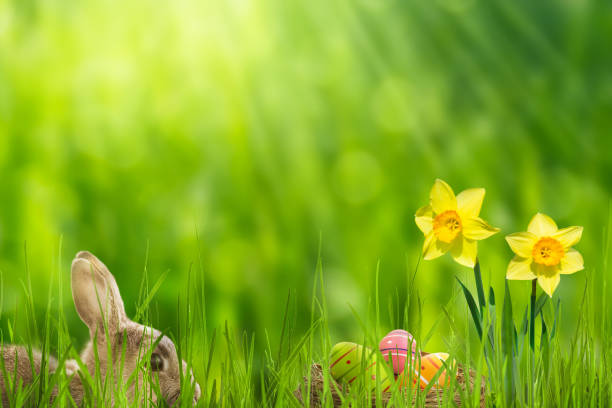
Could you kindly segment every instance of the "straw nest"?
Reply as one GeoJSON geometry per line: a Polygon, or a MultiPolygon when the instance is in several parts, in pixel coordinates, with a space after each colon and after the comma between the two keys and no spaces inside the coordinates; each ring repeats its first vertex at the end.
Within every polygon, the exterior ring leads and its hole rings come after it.
{"type": "MultiPolygon", "coordinates": [[[[323,390],[324,380],[322,369],[319,364],[312,364],[311,370],[310,407],[320,407],[321,403],[320,396],[323,390]]],[[[460,364],[457,368],[457,380],[460,386],[465,390],[471,393],[474,389],[475,375],[474,370],[469,369],[468,375],[460,364]]],[[[437,407],[445,400],[444,389],[431,389],[425,397],[424,407],[437,407]]],[[[341,398],[336,389],[343,391],[343,386],[330,379],[329,387],[334,404],[337,407],[341,406],[341,398]],[[335,387],[332,383],[331,382],[335,382],[335,387]]],[[[304,387],[300,386],[294,393],[295,397],[303,406],[305,404],[302,393],[302,389],[306,389],[308,385],[308,378],[304,376],[304,387]]],[[[390,393],[384,393],[382,396],[382,404],[377,405],[375,397],[372,400],[372,407],[382,406],[386,406],[390,399],[390,393]]],[[[480,404],[481,407],[485,407],[485,381],[483,377],[481,381],[480,404]]],[[[456,406],[461,406],[461,398],[456,392],[453,398],[456,406]]]]}

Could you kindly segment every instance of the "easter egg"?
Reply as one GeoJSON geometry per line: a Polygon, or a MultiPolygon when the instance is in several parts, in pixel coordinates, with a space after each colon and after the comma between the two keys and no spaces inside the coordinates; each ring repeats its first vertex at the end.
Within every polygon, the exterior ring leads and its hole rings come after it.
{"type": "Polygon", "coordinates": [[[421,356],[420,367],[418,359],[415,363],[416,366],[411,370],[406,370],[398,376],[397,381],[400,382],[400,389],[409,387],[411,382],[413,387],[416,385],[418,378],[420,388],[423,389],[432,381],[440,369],[444,370],[439,376],[432,388],[441,388],[449,385],[450,380],[444,368],[444,363],[450,356],[446,353],[433,353],[421,356]]]}
{"type": "Polygon", "coordinates": [[[414,361],[414,355],[418,352],[416,342],[411,334],[404,330],[393,330],[382,339],[379,344],[379,349],[386,361],[391,360],[395,374],[399,374],[403,372],[405,367],[411,365],[411,357],[414,361]]]}
{"type": "Polygon", "coordinates": [[[368,386],[374,389],[377,381],[376,376],[378,374],[381,388],[383,392],[387,391],[391,386],[394,380],[393,376],[387,374],[386,367],[383,365],[379,366],[377,373],[377,362],[376,354],[370,349],[354,343],[348,342],[341,342],[333,346],[330,357],[330,372],[332,376],[337,382],[351,384],[364,379],[368,382],[368,386]]]}

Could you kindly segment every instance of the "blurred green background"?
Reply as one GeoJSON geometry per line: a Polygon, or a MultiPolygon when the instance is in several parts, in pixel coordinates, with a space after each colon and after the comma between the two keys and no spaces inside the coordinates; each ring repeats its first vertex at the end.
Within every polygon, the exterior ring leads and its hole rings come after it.
{"type": "MultiPolygon", "coordinates": [[[[134,314],[148,249],[148,270],[153,280],[168,270],[169,274],[154,301],[161,328],[174,328],[177,297],[185,291],[190,264],[205,273],[210,328],[228,322],[255,335],[261,350],[267,332],[273,345],[278,343],[287,293],[292,290],[298,330],[308,328],[314,275],[320,238],[332,341],[361,340],[360,329],[348,305],[366,315],[378,260],[380,264],[382,311],[396,289],[404,300],[408,276],[418,262],[423,238],[413,221],[416,209],[427,203],[429,190],[437,176],[449,182],[456,192],[475,186],[488,189],[482,216],[503,232],[479,244],[484,276],[501,291],[507,263],[512,255],[502,236],[523,229],[537,210],[551,215],[562,226],[583,225],[585,233],[577,248],[585,255],[586,271],[563,278],[557,294],[565,305],[562,331],[572,332],[585,280],[603,276],[604,226],[608,223],[612,180],[612,52],[612,5],[609,1],[345,0],[324,1],[252,0],[208,1],[0,0],[0,265],[4,288],[2,327],[22,300],[25,275],[24,242],[37,306],[44,310],[51,275],[63,270],[68,284],[69,261],[79,249],[87,249],[98,255],[115,274],[129,314],[134,314]],[[61,266],[57,266],[60,236],[63,240],[61,266]]],[[[416,280],[428,328],[451,296],[453,274],[472,284],[471,271],[446,258],[421,264],[416,280]]],[[[87,334],[66,291],[62,299],[76,343],[83,344],[87,334]]],[[[511,282],[516,304],[527,301],[528,283],[511,282]]],[[[430,343],[429,349],[444,348],[445,324],[430,343]]],[[[464,300],[457,300],[457,318],[465,319],[464,300]]]]}

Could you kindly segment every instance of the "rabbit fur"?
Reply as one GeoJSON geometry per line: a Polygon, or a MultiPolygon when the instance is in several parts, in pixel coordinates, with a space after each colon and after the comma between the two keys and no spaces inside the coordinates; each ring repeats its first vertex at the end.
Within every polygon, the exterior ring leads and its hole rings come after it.
{"type": "MultiPolygon", "coordinates": [[[[108,370],[112,366],[111,378],[117,383],[127,384],[141,357],[156,354],[155,361],[151,360],[148,373],[144,374],[153,376],[153,381],[159,381],[159,388],[166,403],[171,407],[181,399],[179,363],[186,378],[191,378],[194,406],[200,396],[200,389],[191,372],[187,375],[187,365],[184,361],[179,362],[176,349],[172,341],[157,330],[137,323],[128,319],[115,279],[108,269],[97,257],[86,251],[80,251],[72,262],[71,272],[72,295],[77,312],[83,322],[88,326],[91,338],[79,357],[92,376],[96,373],[96,358],[99,364],[99,373],[106,378],[108,370]],[[94,343],[98,347],[95,353],[94,343]]],[[[3,345],[0,351],[6,373],[12,377],[16,374],[18,386],[30,384],[34,381],[33,368],[36,376],[40,374],[42,363],[40,351],[32,350],[32,363],[26,348],[22,346],[3,345]]],[[[65,375],[72,377],[68,390],[78,407],[82,405],[85,391],[78,372],[80,368],[75,360],[69,360],[64,363],[65,375]]],[[[0,389],[2,406],[7,408],[9,403],[3,373],[0,368],[0,389]]],[[[58,361],[50,356],[43,365],[50,375],[58,369],[58,361]]],[[[133,402],[135,397],[135,384],[132,380],[127,389],[128,400],[133,402]]],[[[141,369],[138,378],[138,386],[141,391],[145,380],[141,369]]],[[[157,403],[157,394],[153,392],[148,395],[151,402],[157,403]]],[[[57,388],[51,393],[51,401],[57,396],[57,388]]],[[[145,398],[140,391],[139,399],[145,398]]]]}

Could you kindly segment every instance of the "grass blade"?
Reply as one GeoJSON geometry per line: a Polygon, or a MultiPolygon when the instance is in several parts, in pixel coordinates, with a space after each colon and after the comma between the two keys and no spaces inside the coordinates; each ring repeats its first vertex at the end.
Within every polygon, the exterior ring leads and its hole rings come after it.
{"type": "Polygon", "coordinates": [[[481,318],[483,317],[483,311],[486,306],[486,301],[483,286],[481,272],[480,268],[480,264],[477,259],[474,267],[474,271],[476,287],[481,318]]]}
{"type": "Polygon", "coordinates": [[[481,316],[472,295],[469,291],[458,278],[456,278],[460,285],[462,289],[472,317],[472,318],[480,339],[482,339],[481,316]]]}

